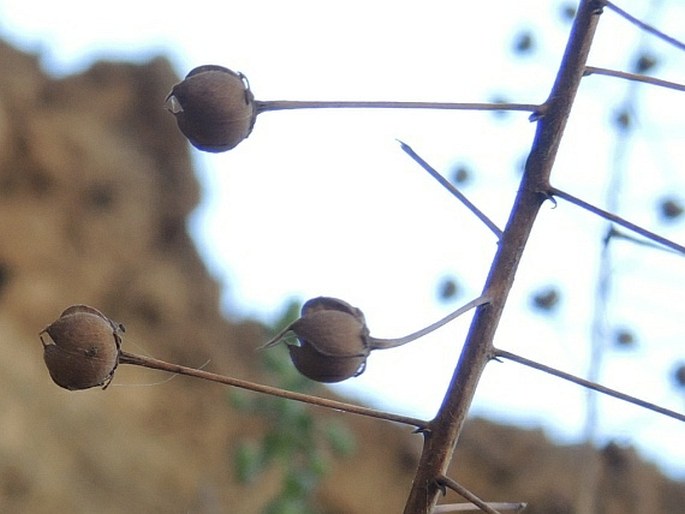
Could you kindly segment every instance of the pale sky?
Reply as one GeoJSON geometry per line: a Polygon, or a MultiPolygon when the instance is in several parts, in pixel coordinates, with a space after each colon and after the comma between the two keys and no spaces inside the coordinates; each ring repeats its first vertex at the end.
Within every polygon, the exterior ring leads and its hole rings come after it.
{"type": "MultiPolygon", "coordinates": [[[[259,116],[252,135],[232,151],[215,156],[192,151],[206,195],[190,226],[212,273],[225,285],[226,315],[273,320],[288,299],[336,295],[363,310],[373,336],[392,337],[415,331],[479,294],[497,243],[492,234],[400,150],[396,138],[405,141],[438,170],[448,175],[457,163],[465,163],[475,174],[463,192],[503,228],[517,188],[519,163],[529,150],[535,126],[520,112],[500,119],[481,112],[353,111],[270,112],[259,116]],[[437,285],[443,276],[456,276],[464,292],[454,304],[437,301],[437,285]]],[[[541,103],[551,87],[570,26],[560,18],[559,2],[353,1],[338,5],[311,1],[193,2],[191,10],[183,3],[132,2],[100,3],[77,1],[47,2],[0,0],[0,34],[23,48],[40,52],[46,68],[57,75],[80,70],[99,57],[141,59],[163,53],[171,58],[180,76],[199,64],[217,63],[246,74],[257,100],[385,100],[486,101],[503,94],[513,102],[541,103]],[[528,56],[514,56],[513,39],[525,28],[534,32],[537,51],[528,56]]],[[[586,368],[603,222],[563,201],[543,206],[495,341],[498,346],[581,376],[586,368]],[[561,309],[551,317],[538,314],[528,308],[531,291],[553,283],[562,290],[561,309]]],[[[670,377],[675,360],[684,360],[681,292],[685,283],[684,258],[619,242],[614,247],[615,286],[608,322],[630,325],[639,336],[635,351],[609,351],[602,383],[679,411],[685,410],[685,396],[674,388],[670,377]]],[[[664,192],[679,194],[685,189],[682,93],[641,86],[639,97],[639,124],[620,162],[626,163],[618,213],[682,243],[685,239],[685,221],[660,227],[654,205],[664,192]]],[[[470,321],[468,316],[407,347],[371,354],[365,374],[333,388],[402,413],[432,416],[440,403],[470,321]]],[[[593,203],[604,205],[610,167],[616,160],[616,136],[609,119],[629,87],[616,79],[594,76],[585,79],[552,175],[553,184],[593,203]]],[[[561,442],[576,442],[583,424],[584,390],[512,363],[488,365],[472,411],[505,422],[541,427],[561,442]]],[[[602,400],[600,430],[604,438],[634,445],[678,477],[685,478],[684,424],[610,399],[602,400]]],[[[602,18],[589,64],[628,70],[634,45],[643,43],[661,59],[657,75],[685,83],[685,55],[650,37],[608,12],[602,18]]],[[[664,1],[647,19],[682,40],[685,6],[679,0],[664,1]]],[[[647,14],[645,2],[626,0],[620,4],[639,17],[647,14]]]]}

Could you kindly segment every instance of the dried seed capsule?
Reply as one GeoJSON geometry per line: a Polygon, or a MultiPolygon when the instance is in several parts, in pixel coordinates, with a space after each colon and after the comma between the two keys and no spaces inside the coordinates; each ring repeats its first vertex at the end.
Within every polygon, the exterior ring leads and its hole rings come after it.
{"type": "Polygon", "coordinates": [[[322,382],[338,382],[361,374],[365,367],[366,359],[370,351],[367,340],[369,332],[364,320],[363,312],[341,300],[325,297],[320,297],[308,301],[303,305],[302,316],[288,327],[287,331],[294,333],[299,341],[300,345],[290,344],[288,346],[292,362],[301,373],[311,379],[322,382]]]}
{"type": "Polygon", "coordinates": [[[180,130],[196,148],[209,152],[223,152],[233,148],[251,133],[256,117],[254,98],[244,75],[218,65],[204,65],[191,70],[183,81],[174,86],[166,99],[167,108],[175,117],[180,130]]]}
{"type": "Polygon", "coordinates": [[[358,319],[361,324],[365,325],[365,321],[364,316],[361,310],[340,299],[331,297],[316,297],[304,303],[301,310],[302,316],[306,316],[322,310],[334,310],[348,313],[349,314],[358,319]]]}
{"type": "Polygon", "coordinates": [[[341,357],[357,356],[365,354],[366,343],[364,331],[365,327],[358,319],[349,313],[335,310],[318,310],[304,315],[291,324],[291,330],[299,339],[307,342],[323,355],[334,357],[343,356],[341,357]]]}
{"type": "Polygon", "coordinates": [[[292,345],[288,345],[288,347],[292,361],[297,370],[303,375],[313,380],[321,382],[330,383],[339,382],[361,374],[365,370],[366,355],[354,356],[338,356],[334,357],[320,353],[316,348],[305,340],[301,342],[301,346],[292,345]]]}
{"type": "Polygon", "coordinates": [[[56,321],[46,327],[39,335],[44,348],[44,359],[51,377],[56,384],[70,390],[76,390],[99,386],[107,387],[112,379],[114,371],[118,365],[122,326],[117,325],[95,308],[84,305],[75,305],[66,309],[56,321]]]}

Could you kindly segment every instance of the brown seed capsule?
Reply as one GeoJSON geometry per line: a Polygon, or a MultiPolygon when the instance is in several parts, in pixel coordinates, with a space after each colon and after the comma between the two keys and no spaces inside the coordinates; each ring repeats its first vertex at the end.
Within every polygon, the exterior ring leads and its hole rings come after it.
{"type": "Polygon", "coordinates": [[[364,316],[361,310],[340,299],[331,297],[316,297],[304,303],[301,309],[302,316],[307,316],[315,312],[325,310],[332,310],[344,312],[349,314],[356,318],[361,323],[365,326],[365,321],[364,316]]]}
{"type": "Polygon", "coordinates": [[[167,108],[176,118],[179,129],[197,149],[209,152],[223,152],[233,148],[250,134],[256,118],[256,112],[254,98],[244,75],[217,65],[204,65],[191,70],[183,81],[174,86],[166,99],[167,108]]]}
{"type": "Polygon", "coordinates": [[[300,373],[308,378],[319,382],[330,383],[340,382],[352,377],[357,376],[364,372],[366,361],[366,356],[355,356],[347,357],[343,356],[333,357],[319,353],[314,346],[310,345],[306,341],[302,341],[301,346],[291,345],[287,345],[293,364],[300,373]]]}
{"type": "Polygon", "coordinates": [[[302,308],[302,316],[288,327],[298,338],[300,345],[288,345],[291,358],[298,371],[312,380],[323,382],[338,382],[361,374],[365,367],[366,359],[370,351],[367,343],[368,331],[361,311],[341,300],[325,297],[320,297],[307,301],[302,308]]]}
{"type": "Polygon", "coordinates": [[[98,386],[107,387],[111,381],[119,360],[122,326],[114,323],[95,308],[84,305],[75,305],[66,309],[57,320],[40,332],[40,338],[44,348],[44,359],[51,377],[56,384],[70,390],[78,390],[98,386]]]}

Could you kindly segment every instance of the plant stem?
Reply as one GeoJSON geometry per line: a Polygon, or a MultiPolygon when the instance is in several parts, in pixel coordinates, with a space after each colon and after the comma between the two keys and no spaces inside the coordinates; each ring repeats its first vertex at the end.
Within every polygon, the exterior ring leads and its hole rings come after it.
{"type": "Polygon", "coordinates": [[[463,314],[481,305],[488,303],[491,300],[486,296],[481,296],[469,302],[443,318],[415,332],[400,338],[386,339],[381,338],[369,337],[368,341],[371,349],[385,349],[394,348],[406,344],[426,335],[439,328],[463,314]]]}
{"type": "Polygon", "coordinates": [[[625,19],[643,30],[656,36],[664,41],[673,45],[681,50],[685,50],[685,43],[682,42],[662,32],[650,25],[636,18],[617,6],[609,0],[600,0],[600,3],[612,10],[625,19]]]}
{"type": "Polygon", "coordinates": [[[495,234],[499,240],[502,235],[502,231],[486,215],[471,202],[452,184],[439,173],[424,160],[408,145],[402,141],[398,140],[401,146],[402,150],[406,153],[445,188],[458,199],[495,234]]]}
{"type": "Polygon", "coordinates": [[[597,67],[591,66],[586,66],[585,71],[585,76],[596,74],[621,78],[628,80],[646,83],[679,91],[685,91],[685,84],[668,81],[641,74],[637,74],[597,67]]]}
{"type": "Polygon", "coordinates": [[[494,349],[493,355],[498,358],[504,358],[544,372],[612,397],[631,403],[677,420],[685,422],[685,415],[646,401],[596,383],[556,369],[507,351],[498,349],[494,349]]]}
{"type": "Polygon", "coordinates": [[[628,241],[637,245],[648,247],[648,248],[661,251],[679,254],[682,253],[664,246],[655,242],[643,239],[621,231],[612,226],[612,227],[607,235],[607,237],[628,241]]]}
{"type": "MultiPolygon", "coordinates": [[[[432,513],[433,514],[447,514],[457,512],[483,511],[482,509],[473,503],[460,503],[456,504],[440,504],[436,506],[432,513]]],[[[486,505],[493,509],[497,509],[501,511],[508,511],[521,512],[528,504],[520,502],[515,503],[507,502],[487,502],[486,505]]]]}
{"type": "Polygon", "coordinates": [[[501,514],[496,510],[473,493],[456,481],[445,476],[441,476],[437,478],[439,486],[446,487],[451,489],[478,507],[480,510],[489,514],[501,514]]]}
{"type": "Polygon", "coordinates": [[[280,110],[345,108],[366,109],[372,108],[389,109],[409,109],[454,110],[504,111],[523,111],[536,113],[541,109],[541,105],[531,104],[503,103],[478,103],[428,102],[396,101],[298,101],[278,100],[276,101],[255,101],[256,110],[258,114],[263,112],[280,110]]]}
{"type": "Polygon", "coordinates": [[[484,287],[484,292],[491,298],[491,302],[477,309],[459,359],[441,406],[424,437],[424,445],[416,474],[404,510],[404,514],[430,514],[437,503],[440,487],[437,480],[446,473],[483,370],[492,356],[492,343],[530,233],[549,186],[549,178],[563,134],[585,67],[599,17],[596,0],[581,0],[556,79],[545,104],[544,115],[539,119],[535,136],[521,183],[484,287]]]}
{"type": "Polygon", "coordinates": [[[643,236],[651,240],[659,243],[681,254],[685,254],[685,246],[681,245],[626,220],[616,215],[592,205],[572,195],[554,187],[549,186],[548,194],[559,197],[610,221],[614,222],[643,236]]]}
{"type": "Polygon", "coordinates": [[[428,424],[425,420],[391,413],[338,401],[290,391],[274,387],[243,380],[164,361],[123,351],[119,352],[119,363],[139,366],[197,378],[257,392],[310,404],[335,410],[404,424],[416,427],[421,432],[428,424]]]}

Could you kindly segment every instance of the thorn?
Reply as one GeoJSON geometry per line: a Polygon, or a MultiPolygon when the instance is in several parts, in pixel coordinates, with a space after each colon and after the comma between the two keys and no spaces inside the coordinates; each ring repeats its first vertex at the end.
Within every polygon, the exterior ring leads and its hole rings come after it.
{"type": "Polygon", "coordinates": [[[444,482],[441,478],[437,478],[435,481],[438,488],[443,496],[446,496],[447,490],[447,488],[444,482]]]}
{"type": "Polygon", "coordinates": [[[545,114],[540,110],[541,111],[536,111],[529,115],[529,122],[536,122],[543,118],[545,114]]]}
{"type": "Polygon", "coordinates": [[[412,434],[422,434],[425,436],[430,435],[431,431],[432,432],[431,428],[427,425],[423,426],[420,426],[415,428],[412,432],[412,434]]]}
{"type": "Polygon", "coordinates": [[[605,6],[606,5],[604,1],[600,0],[595,0],[597,1],[593,2],[592,13],[594,15],[601,15],[605,6]]]}
{"type": "Polygon", "coordinates": [[[538,109],[531,113],[528,118],[530,122],[534,122],[538,121],[545,116],[548,109],[548,105],[549,104],[545,103],[540,105],[538,109]]]}
{"type": "Polygon", "coordinates": [[[540,193],[544,198],[544,200],[548,200],[553,204],[552,209],[556,209],[558,205],[558,202],[554,195],[548,191],[541,191],[540,193]]]}

